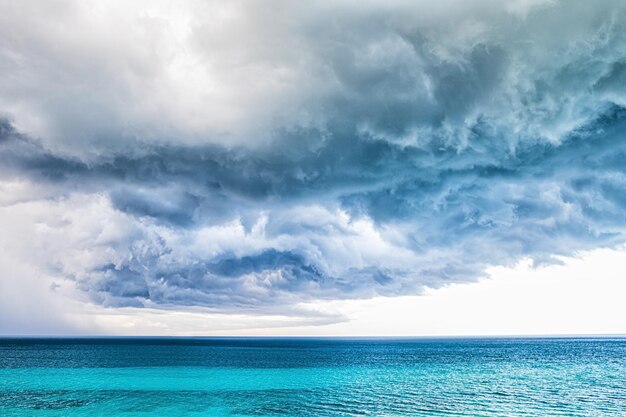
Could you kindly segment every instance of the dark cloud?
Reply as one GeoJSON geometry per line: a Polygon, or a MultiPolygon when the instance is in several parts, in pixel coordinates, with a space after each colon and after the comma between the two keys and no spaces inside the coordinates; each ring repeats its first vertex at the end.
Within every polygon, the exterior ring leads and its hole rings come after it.
{"type": "MultiPolygon", "coordinates": [[[[310,118],[303,122],[285,121],[271,126],[270,140],[261,146],[223,141],[154,140],[140,135],[123,137],[124,150],[100,140],[95,148],[90,138],[77,153],[55,148],[44,138],[39,141],[19,132],[7,121],[0,122],[0,172],[4,178],[23,178],[54,190],[54,198],[78,194],[105,196],[112,210],[134,226],[105,240],[103,232],[77,242],[97,241],[103,257],[85,267],[73,268],[71,278],[96,301],[111,306],[205,306],[217,309],[270,310],[310,300],[413,294],[430,287],[475,280],[491,265],[510,265],[526,257],[537,263],[553,262],[556,255],[574,256],[578,251],[624,243],[626,202],[626,107],[624,85],[624,10],[619,4],[607,1],[588,15],[588,7],[580,2],[569,13],[583,35],[566,26],[559,35],[552,32],[566,6],[557,4],[527,16],[492,16],[480,6],[474,19],[426,23],[414,16],[415,23],[387,10],[371,10],[362,17],[335,16],[347,26],[328,25],[312,17],[287,40],[267,35],[256,48],[244,49],[235,66],[258,61],[260,75],[265,64],[300,71],[290,51],[274,56],[273,42],[298,42],[302,62],[314,63],[311,73],[327,75],[328,87],[321,96],[303,94],[302,107],[310,118]],[[327,29],[314,38],[307,31],[318,24],[327,29]]],[[[213,35],[200,25],[194,33],[195,46],[203,51],[213,35]]],[[[61,271],[74,261],[61,254],[50,262],[61,271]]],[[[215,53],[233,58],[230,50],[215,53]]],[[[291,115],[290,100],[282,108],[291,115]]],[[[297,17],[301,11],[286,9],[297,17]]]]}
{"type": "Polygon", "coordinates": [[[135,158],[121,157],[92,166],[52,156],[6,127],[1,157],[22,174],[65,187],[65,192],[106,192],[114,208],[140,220],[151,222],[169,232],[152,232],[158,234],[195,233],[205,227],[239,219],[251,218],[247,225],[248,233],[262,212],[268,213],[262,243],[237,255],[226,249],[206,257],[188,253],[180,260],[171,254],[182,249],[163,236],[149,253],[132,245],[145,239],[144,234],[128,236],[131,255],[123,261],[98,267],[79,279],[81,287],[106,305],[200,305],[218,308],[250,308],[318,298],[368,297],[375,295],[398,295],[417,292],[423,287],[477,279],[488,265],[510,264],[526,256],[543,263],[555,255],[571,255],[580,250],[623,243],[626,181],[626,144],[622,139],[626,129],[626,110],[613,105],[595,121],[565,138],[562,144],[531,143],[497,160],[482,145],[485,133],[476,128],[477,144],[460,152],[449,150],[430,152],[354,135],[351,153],[344,148],[343,138],[327,141],[323,148],[290,161],[284,154],[258,156],[216,148],[159,148],[149,155],[135,158]],[[345,225],[329,223],[314,224],[297,217],[285,218],[282,212],[293,206],[306,213],[306,204],[336,204],[356,219],[365,216],[375,221],[373,227],[395,227],[405,238],[400,246],[414,253],[414,259],[403,265],[354,260],[363,256],[332,261],[341,266],[323,264],[309,250],[331,255],[324,246],[325,232],[332,230],[330,239],[349,239],[355,232],[345,225]],[[284,250],[273,247],[275,240],[287,236],[294,238],[293,247],[284,250]]]}

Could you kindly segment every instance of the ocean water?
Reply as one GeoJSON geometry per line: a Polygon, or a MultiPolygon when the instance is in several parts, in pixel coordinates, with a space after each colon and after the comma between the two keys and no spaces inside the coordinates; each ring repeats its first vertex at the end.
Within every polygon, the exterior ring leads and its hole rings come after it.
{"type": "Polygon", "coordinates": [[[111,338],[107,339],[0,339],[0,416],[122,416],[126,417],[225,416],[543,416],[626,416],[626,338],[506,339],[329,339],[143,338],[139,339],[111,338]]]}

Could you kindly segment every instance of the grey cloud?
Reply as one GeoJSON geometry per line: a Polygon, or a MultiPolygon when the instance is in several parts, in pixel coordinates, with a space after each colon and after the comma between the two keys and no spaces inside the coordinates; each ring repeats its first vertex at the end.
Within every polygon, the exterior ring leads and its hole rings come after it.
{"type": "MultiPolygon", "coordinates": [[[[335,135],[339,125],[351,132],[355,126],[387,139],[430,144],[432,135],[439,135],[448,146],[464,145],[470,126],[482,116],[497,130],[518,124],[507,140],[514,142],[531,137],[554,137],[563,134],[562,124],[579,123],[608,95],[617,100],[625,92],[619,86],[595,96],[578,86],[590,86],[609,74],[613,65],[623,60],[624,5],[618,0],[602,0],[590,5],[585,2],[446,1],[435,7],[430,2],[396,1],[386,5],[375,2],[357,5],[349,1],[332,4],[322,1],[303,5],[277,0],[272,7],[247,2],[219,3],[185,0],[174,10],[155,6],[148,17],[137,5],[112,3],[107,14],[93,13],[89,5],[73,0],[61,0],[58,8],[28,0],[1,5],[0,65],[6,76],[0,83],[0,111],[13,115],[28,134],[40,137],[46,148],[87,159],[97,159],[103,155],[137,153],[135,142],[190,144],[206,143],[258,147],[281,139],[275,131],[314,128],[327,135],[335,135]],[[72,31],[82,31],[79,39],[72,31]]],[[[317,138],[310,145],[315,146],[323,139],[317,138]]]]}
{"type": "MultiPolygon", "coordinates": [[[[205,306],[217,309],[272,311],[315,299],[352,298],[419,293],[422,289],[478,279],[490,265],[510,265],[526,257],[538,263],[553,262],[556,255],[573,256],[579,251],[624,243],[626,200],[626,93],[623,89],[626,16],[621,2],[602,1],[597,4],[554,2],[520,13],[498,8],[490,13],[482,1],[459,7],[465,11],[427,21],[416,6],[400,3],[398,9],[373,6],[353,15],[337,8],[330,22],[321,18],[330,12],[318,4],[310,17],[304,17],[305,8],[283,5],[281,12],[259,11],[252,5],[243,8],[225,47],[212,49],[220,32],[199,21],[192,29],[192,51],[220,68],[232,66],[232,74],[218,73],[227,86],[232,81],[250,82],[247,76],[276,74],[276,96],[252,82],[253,97],[233,88],[233,100],[241,100],[245,115],[234,119],[246,128],[225,124],[248,139],[242,141],[213,130],[155,138],[138,128],[129,136],[106,130],[107,140],[90,137],[74,143],[77,152],[67,151],[67,143],[44,137],[37,141],[8,122],[0,122],[0,174],[6,178],[26,178],[55,190],[58,195],[105,195],[113,212],[120,213],[135,227],[102,244],[108,257],[71,275],[79,287],[101,304],[116,306],[205,306]],[[254,47],[244,47],[257,28],[278,15],[285,18],[257,38],[254,47]],[[553,32],[565,19],[572,24],[553,32]],[[295,28],[284,22],[292,19],[301,23],[295,28]],[[245,113],[255,107],[261,116],[245,113]],[[258,122],[268,115],[267,125],[258,122]]],[[[60,266],[73,262],[61,256],[50,262],[60,266]]],[[[113,127],[121,122],[110,115],[113,127]]]]}
{"type": "Polygon", "coordinates": [[[176,192],[179,190],[162,193],[141,189],[137,190],[125,188],[111,192],[110,196],[112,204],[120,210],[138,216],[147,216],[161,220],[171,225],[183,227],[191,225],[194,220],[194,214],[201,202],[201,198],[193,194],[185,192],[176,192]]]}
{"type": "Polygon", "coordinates": [[[31,159],[19,168],[23,172],[55,183],[73,184],[72,190],[108,193],[112,206],[139,220],[150,219],[169,233],[148,225],[146,232],[160,236],[152,250],[145,254],[144,234],[134,234],[121,246],[131,253],[125,260],[97,268],[79,278],[81,288],[106,305],[201,305],[221,309],[270,308],[277,303],[289,303],[320,298],[368,297],[376,295],[398,295],[418,292],[425,286],[434,287],[478,278],[489,265],[510,264],[525,256],[543,263],[555,255],[571,255],[580,250],[623,243],[623,219],[626,203],[622,195],[626,185],[623,161],[626,147],[621,140],[624,130],[624,109],[612,106],[600,119],[573,133],[559,145],[532,143],[496,162],[481,147],[433,153],[364,138],[353,140],[353,153],[342,152],[342,140],[327,143],[328,149],[290,162],[280,155],[264,161],[258,156],[225,158],[230,152],[217,149],[161,149],[154,155],[133,160],[122,158],[96,166],[73,165],[42,154],[40,166],[31,159]],[[356,232],[334,220],[318,223],[281,213],[308,202],[331,205],[337,204],[355,219],[365,216],[374,220],[374,227],[395,227],[405,238],[399,245],[414,255],[406,264],[364,259],[361,253],[347,253],[355,259],[332,260],[326,240],[351,238],[356,232]],[[249,234],[263,212],[267,213],[263,242],[237,255],[226,249],[206,257],[187,251],[184,244],[164,235],[193,234],[210,225],[218,225],[239,218],[249,234]],[[276,241],[289,236],[294,241],[288,249],[276,249],[276,241]],[[304,180],[300,170],[322,173],[304,180]],[[218,163],[209,158],[222,159],[220,169],[211,169],[218,163]],[[110,188],[123,180],[123,188],[110,188]],[[55,166],[55,175],[50,175],[50,166],[55,166]]]}

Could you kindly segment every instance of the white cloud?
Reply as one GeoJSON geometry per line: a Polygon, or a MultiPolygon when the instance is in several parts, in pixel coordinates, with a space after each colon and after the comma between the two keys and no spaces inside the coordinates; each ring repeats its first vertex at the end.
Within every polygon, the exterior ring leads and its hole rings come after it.
{"type": "Polygon", "coordinates": [[[514,267],[496,267],[489,270],[489,277],[472,284],[456,284],[427,292],[423,295],[365,300],[339,301],[310,305],[316,308],[345,315],[350,318],[347,322],[312,328],[302,327],[265,333],[262,329],[254,334],[342,335],[365,336],[379,335],[392,336],[529,335],[626,334],[626,306],[623,302],[626,285],[622,273],[626,268],[626,248],[596,250],[582,254],[577,258],[563,258],[563,264],[536,268],[531,267],[529,262],[521,262],[514,267]]]}
{"type": "Polygon", "coordinates": [[[44,3],[27,0],[0,4],[0,65],[3,75],[0,85],[0,112],[9,115],[21,131],[42,139],[48,148],[92,159],[104,153],[135,151],[132,141],[264,145],[274,140],[277,130],[308,127],[326,129],[335,112],[346,106],[354,107],[352,118],[376,135],[390,135],[375,117],[377,105],[403,101],[412,109],[415,122],[398,129],[431,128],[432,121],[443,110],[454,136],[464,144],[464,127],[482,117],[502,129],[519,129],[522,137],[538,135],[555,142],[589,119],[606,98],[623,102],[623,89],[600,94],[577,88],[577,82],[593,82],[604,59],[611,63],[626,47],[617,37],[623,17],[619,2],[604,1],[591,4],[536,1],[445,1],[440,3],[396,1],[386,5],[376,2],[314,2],[303,5],[280,1],[265,4],[241,1],[231,2],[106,1],[84,2],[65,0],[44,3]],[[503,54],[503,62],[483,63],[493,66],[493,79],[475,79],[459,84],[454,72],[472,64],[472,54],[481,44],[489,54],[503,54]],[[379,84],[381,76],[392,71],[398,81],[379,84]],[[454,100],[446,96],[446,83],[460,91],[454,100]],[[590,52],[600,59],[579,69],[590,52]],[[498,94],[490,95],[488,83],[502,84],[498,94]],[[597,21],[612,13],[613,18],[598,29],[597,21]],[[374,107],[369,115],[366,104],[374,107]]]}

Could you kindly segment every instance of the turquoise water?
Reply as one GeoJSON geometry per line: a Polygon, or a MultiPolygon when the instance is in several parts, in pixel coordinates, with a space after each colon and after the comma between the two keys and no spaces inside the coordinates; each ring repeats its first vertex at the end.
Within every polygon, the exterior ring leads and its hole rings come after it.
{"type": "Polygon", "coordinates": [[[179,339],[115,339],[0,339],[0,416],[339,416],[626,416],[626,339],[414,339],[410,340],[302,339],[179,339]]]}

